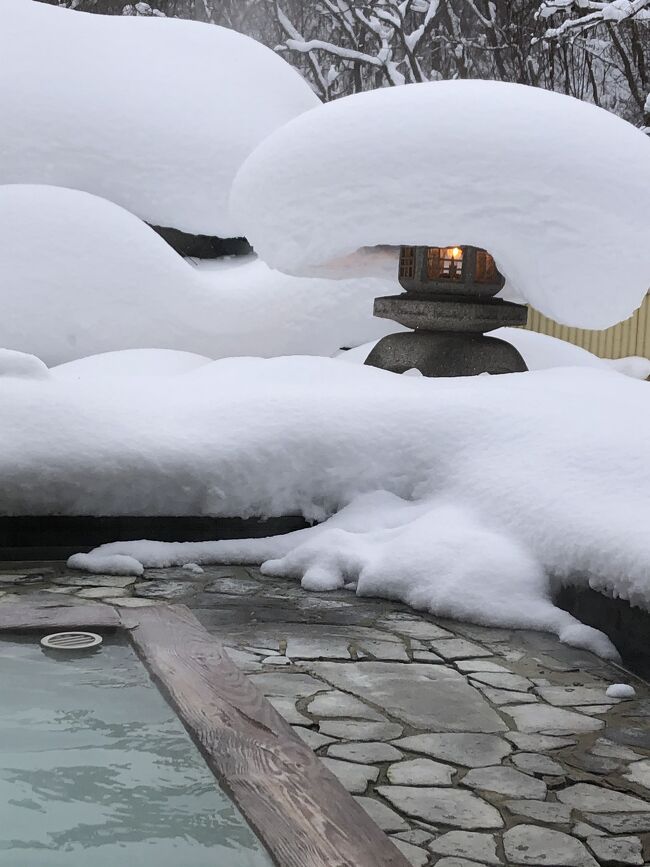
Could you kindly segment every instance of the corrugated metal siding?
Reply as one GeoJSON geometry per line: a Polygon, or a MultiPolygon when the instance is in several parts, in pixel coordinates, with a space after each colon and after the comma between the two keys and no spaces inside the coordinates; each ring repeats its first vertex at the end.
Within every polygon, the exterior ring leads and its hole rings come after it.
{"type": "Polygon", "coordinates": [[[530,330],[556,337],[580,346],[603,358],[620,358],[630,356],[642,356],[650,359],[650,293],[643,304],[631,318],[606,330],[590,330],[573,328],[559,324],[531,308],[529,312],[528,322],[526,327],[530,330]]]}

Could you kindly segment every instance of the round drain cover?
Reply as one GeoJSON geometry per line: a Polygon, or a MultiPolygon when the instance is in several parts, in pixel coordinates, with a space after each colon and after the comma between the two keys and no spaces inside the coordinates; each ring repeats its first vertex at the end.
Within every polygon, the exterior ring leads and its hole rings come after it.
{"type": "Polygon", "coordinates": [[[59,632],[48,635],[41,639],[41,645],[47,649],[66,650],[84,650],[94,648],[102,644],[103,639],[100,635],[89,632],[59,632]]]}

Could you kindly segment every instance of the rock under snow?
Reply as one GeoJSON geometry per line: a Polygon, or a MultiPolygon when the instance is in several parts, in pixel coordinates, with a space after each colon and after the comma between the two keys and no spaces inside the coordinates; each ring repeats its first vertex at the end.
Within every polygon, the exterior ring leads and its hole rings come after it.
{"type": "MultiPolygon", "coordinates": [[[[251,256],[210,263],[197,268],[179,256],[141,220],[111,202],[83,192],[48,186],[0,185],[0,346],[34,354],[50,366],[100,353],[146,347],[179,350],[213,358],[245,355],[318,354],[329,355],[341,348],[379,337],[392,330],[391,324],[372,317],[373,298],[395,287],[373,279],[341,281],[287,277],[251,256]]],[[[107,359],[91,363],[105,369],[121,362],[107,359]]]]}
{"type": "Polygon", "coordinates": [[[607,111],[565,95],[523,85],[479,80],[457,80],[378,89],[333,101],[297,118],[268,137],[245,162],[232,187],[232,213],[258,252],[270,265],[294,274],[396,274],[397,247],[404,244],[441,246],[467,244],[488,248],[508,282],[506,287],[561,323],[588,328],[604,328],[630,316],[641,303],[650,285],[650,210],[650,141],[642,132],[607,111]]]}
{"type": "Polygon", "coordinates": [[[232,237],[242,234],[241,227],[227,217],[227,203],[231,182],[241,163],[264,137],[299,114],[320,103],[300,74],[273,51],[234,30],[175,18],[104,16],[57,8],[29,0],[2,0],[0,103],[2,142],[0,149],[0,183],[50,184],[84,190],[113,200],[149,222],[194,233],[232,237]]]}

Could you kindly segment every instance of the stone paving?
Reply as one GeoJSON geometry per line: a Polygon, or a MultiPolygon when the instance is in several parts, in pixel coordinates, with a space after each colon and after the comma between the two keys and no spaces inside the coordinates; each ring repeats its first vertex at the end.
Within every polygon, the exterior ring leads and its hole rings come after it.
{"type": "Polygon", "coordinates": [[[63,595],[78,604],[98,600],[129,607],[183,602],[228,649],[228,653],[392,839],[415,867],[473,867],[499,864],[568,867],[650,864],[650,688],[624,670],[561,644],[546,634],[488,628],[430,618],[388,601],[358,598],[349,593],[307,594],[294,582],[263,578],[255,568],[218,567],[148,570],[143,579],[91,576],[66,570],[61,564],[0,564],[0,605],[29,595],[41,599],[63,595]],[[634,685],[636,697],[623,701],[606,696],[607,686],[621,682],[634,685]]]}

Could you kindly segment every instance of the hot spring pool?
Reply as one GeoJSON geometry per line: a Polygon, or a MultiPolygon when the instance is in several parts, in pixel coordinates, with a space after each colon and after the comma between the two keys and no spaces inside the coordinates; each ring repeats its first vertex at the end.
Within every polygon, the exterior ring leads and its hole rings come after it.
{"type": "Polygon", "coordinates": [[[248,867],[271,867],[271,860],[241,814],[220,787],[175,714],[163,698],[129,644],[117,638],[106,638],[102,650],[91,655],[75,656],[69,653],[43,652],[36,636],[0,641],[0,867],[248,867]]]}

